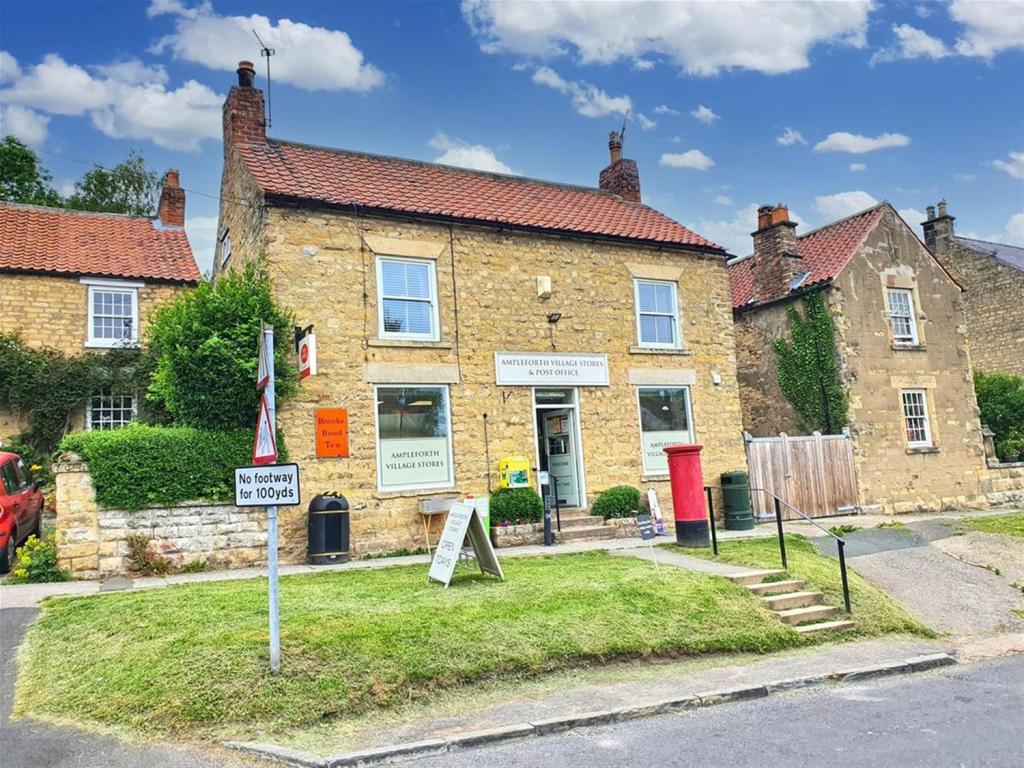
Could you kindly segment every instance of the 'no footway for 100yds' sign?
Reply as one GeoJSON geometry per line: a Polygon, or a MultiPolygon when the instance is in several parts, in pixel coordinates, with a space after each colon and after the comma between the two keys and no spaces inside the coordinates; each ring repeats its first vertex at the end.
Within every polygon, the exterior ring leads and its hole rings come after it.
{"type": "Polygon", "coordinates": [[[300,496],[298,469],[297,464],[283,464],[279,465],[244,467],[235,468],[235,505],[241,507],[288,506],[299,504],[300,496]]]}

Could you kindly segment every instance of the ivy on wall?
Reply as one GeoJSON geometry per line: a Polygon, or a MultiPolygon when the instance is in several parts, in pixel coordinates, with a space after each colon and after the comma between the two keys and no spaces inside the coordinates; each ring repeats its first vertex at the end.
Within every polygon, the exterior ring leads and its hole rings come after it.
{"type": "Polygon", "coordinates": [[[782,392],[802,419],[801,427],[808,431],[819,431],[826,434],[837,434],[847,425],[848,397],[839,376],[835,347],[836,341],[835,327],[822,290],[803,296],[802,313],[795,303],[788,307],[789,335],[772,340],[778,382],[782,392]]]}

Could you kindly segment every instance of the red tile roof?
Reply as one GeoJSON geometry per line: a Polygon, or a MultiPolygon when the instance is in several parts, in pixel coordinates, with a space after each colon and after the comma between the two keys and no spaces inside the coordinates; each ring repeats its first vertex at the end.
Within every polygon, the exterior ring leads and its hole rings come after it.
{"type": "Polygon", "coordinates": [[[454,218],[495,224],[693,247],[724,252],[722,248],[644,204],[626,201],[610,192],[422,162],[298,144],[272,139],[266,144],[236,144],[238,152],[257,183],[268,194],[327,203],[454,218]]]}
{"type": "MultiPolygon", "coordinates": [[[[808,233],[798,238],[798,250],[808,276],[798,287],[802,289],[834,279],[842,271],[869,234],[881,219],[885,209],[890,207],[887,203],[883,203],[808,233]]],[[[730,288],[733,308],[737,309],[751,304],[753,299],[753,277],[751,267],[753,256],[729,263],[730,288]]],[[[780,286],[766,300],[779,299],[789,294],[789,286],[780,286]]]]}
{"type": "Polygon", "coordinates": [[[159,223],[148,218],[116,214],[94,213],[0,202],[0,271],[10,271],[102,276],[182,282],[197,282],[200,274],[184,230],[179,228],[160,228],[159,223]]]}

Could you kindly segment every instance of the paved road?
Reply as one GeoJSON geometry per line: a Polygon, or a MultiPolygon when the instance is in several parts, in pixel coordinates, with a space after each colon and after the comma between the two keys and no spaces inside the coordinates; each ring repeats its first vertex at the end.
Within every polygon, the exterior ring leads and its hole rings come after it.
{"type": "Polygon", "coordinates": [[[0,718],[0,767],[8,768],[242,768],[244,763],[218,760],[211,756],[167,746],[137,747],[122,744],[114,739],[100,737],[65,728],[59,728],[27,720],[10,721],[15,675],[15,652],[27,627],[39,612],[33,608],[10,608],[0,610],[0,718]]]}
{"type": "Polygon", "coordinates": [[[628,766],[670,768],[721,766],[740,768],[827,766],[831,768],[860,768],[897,766],[1019,768],[1024,761],[1024,656],[1017,656],[920,675],[828,688],[797,691],[787,695],[538,738],[532,738],[415,761],[409,768],[508,768],[524,766],[610,768],[628,766]]]}

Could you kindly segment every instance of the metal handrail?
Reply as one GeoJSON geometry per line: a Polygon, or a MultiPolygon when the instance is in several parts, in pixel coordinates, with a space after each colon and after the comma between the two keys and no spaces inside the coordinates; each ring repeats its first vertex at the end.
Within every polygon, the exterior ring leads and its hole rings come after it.
{"type": "MultiPolygon", "coordinates": [[[[845,554],[845,540],[822,526],[788,502],[767,489],[750,486],[736,485],[729,488],[734,489],[744,488],[750,491],[759,491],[771,497],[774,501],[775,515],[782,565],[784,570],[788,570],[788,566],[781,510],[783,505],[829,536],[836,540],[840,567],[844,601],[847,614],[852,614],[845,554]]],[[[716,557],[718,553],[717,533],[715,524],[712,489],[724,490],[722,486],[704,485],[708,506],[708,511],[712,540],[713,553],[716,557]]]]}

